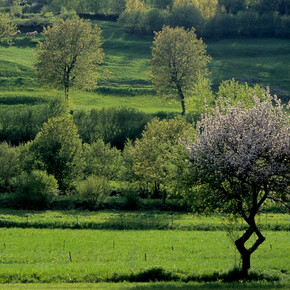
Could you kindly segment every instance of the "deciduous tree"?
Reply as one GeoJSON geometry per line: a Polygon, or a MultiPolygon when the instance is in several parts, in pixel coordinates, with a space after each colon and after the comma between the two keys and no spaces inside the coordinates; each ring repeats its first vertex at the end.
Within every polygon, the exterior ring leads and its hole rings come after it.
{"type": "Polygon", "coordinates": [[[165,97],[165,99],[176,99],[181,102],[182,108],[182,114],[185,114],[185,99],[193,93],[194,85],[198,75],[205,75],[209,72],[206,67],[210,60],[210,58],[206,53],[206,46],[201,39],[198,39],[194,29],[188,30],[179,27],[175,28],[164,26],[161,32],[156,32],[152,48],[151,75],[152,82],[158,93],[165,97]]]}
{"type": "Polygon", "coordinates": [[[82,151],[82,145],[76,127],[73,122],[71,115],[67,113],[57,117],[49,119],[48,122],[44,123],[41,130],[37,135],[34,141],[32,141],[29,147],[30,151],[33,153],[36,163],[35,168],[45,170],[50,174],[54,175],[58,182],[60,189],[65,191],[69,188],[72,180],[80,175],[82,170],[80,167],[80,155],[82,151]]]}
{"type": "Polygon", "coordinates": [[[0,13],[0,42],[5,43],[11,44],[12,41],[11,36],[16,33],[17,29],[17,26],[11,22],[11,19],[9,15],[5,13],[0,13]]]}
{"type": "Polygon", "coordinates": [[[162,205],[164,208],[167,193],[168,193],[170,186],[171,175],[173,163],[174,147],[178,146],[178,139],[183,136],[184,132],[190,128],[190,125],[183,119],[160,120],[155,118],[146,126],[141,138],[136,140],[135,145],[130,150],[133,162],[133,168],[134,174],[140,184],[151,186],[152,193],[156,195],[162,194],[163,201],[162,205]]]}
{"type": "Polygon", "coordinates": [[[192,204],[195,209],[201,211],[218,209],[228,213],[236,214],[245,220],[248,227],[242,236],[234,242],[242,258],[242,273],[246,276],[250,267],[250,257],[265,240],[256,223],[255,217],[263,204],[268,200],[285,205],[289,199],[290,171],[289,162],[290,158],[289,117],[283,110],[280,100],[273,98],[267,93],[263,101],[254,95],[254,105],[250,107],[244,106],[240,103],[232,105],[228,102],[220,102],[221,106],[216,106],[212,113],[206,114],[202,120],[198,123],[196,140],[185,144],[189,154],[190,167],[189,180],[193,181],[199,189],[194,191],[192,204]],[[250,246],[246,248],[245,244],[254,233],[258,239],[250,246]]]}
{"type": "Polygon", "coordinates": [[[87,89],[91,89],[96,85],[98,74],[96,70],[98,66],[103,61],[103,51],[101,48],[101,30],[96,24],[93,28],[91,23],[75,17],[74,19],[60,20],[51,27],[45,28],[43,32],[44,41],[38,44],[36,54],[36,74],[40,82],[44,84],[59,88],[63,88],[65,92],[65,97],[68,101],[69,93],[69,89],[74,86],[78,88],[87,89]]]}

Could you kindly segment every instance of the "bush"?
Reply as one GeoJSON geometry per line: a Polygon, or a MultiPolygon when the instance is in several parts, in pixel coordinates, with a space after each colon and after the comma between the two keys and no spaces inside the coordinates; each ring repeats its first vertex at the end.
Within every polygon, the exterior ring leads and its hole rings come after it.
{"type": "Polygon", "coordinates": [[[194,5],[190,4],[189,5],[181,6],[174,7],[168,18],[168,22],[170,26],[174,27],[181,26],[185,28],[190,28],[194,27],[198,33],[203,25],[203,19],[199,9],[194,5]]]}
{"type": "MultiPolygon", "coordinates": [[[[14,145],[32,140],[33,140],[39,131],[43,123],[47,121],[48,119],[57,115],[61,113],[64,108],[62,103],[58,99],[54,99],[47,104],[41,109],[37,106],[30,106],[30,108],[20,110],[9,110],[1,111],[0,118],[0,141],[6,141],[14,145]]],[[[7,99],[5,103],[9,105],[17,104],[19,102],[27,103],[33,105],[37,105],[41,100],[39,97],[33,98],[28,97],[26,100],[24,97],[20,98],[14,98],[16,99],[11,98],[7,99]]]]}
{"type": "Polygon", "coordinates": [[[111,148],[109,144],[105,144],[102,140],[98,140],[91,144],[83,144],[83,172],[85,176],[94,175],[99,176],[103,176],[110,180],[114,180],[117,179],[119,172],[121,168],[122,158],[121,152],[115,148],[111,148]]]}
{"type": "Polygon", "coordinates": [[[11,184],[12,178],[18,175],[20,167],[19,169],[18,155],[15,148],[11,147],[5,142],[4,143],[0,143],[0,165],[1,163],[0,170],[0,192],[9,192],[11,189],[11,184]]]}
{"type": "Polygon", "coordinates": [[[137,190],[135,190],[132,188],[128,188],[124,193],[125,205],[125,209],[128,210],[135,210],[139,209],[140,205],[140,199],[137,190]]]}
{"type": "Polygon", "coordinates": [[[79,194],[86,199],[85,200],[88,204],[89,209],[97,209],[102,204],[106,197],[110,194],[111,190],[110,185],[107,179],[106,178],[101,176],[99,177],[92,175],[88,177],[87,178],[87,179],[83,181],[79,181],[77,185],[76,186],[76,190],[78,194],[79,194]]]}
{"type": "Polygon", "coordinates": [[[47,208],[52,200],[52,197],[57,193],[58,185],[56,179],[52,175],[48,175],[45,171],[34,170],[30,173],[23,172],[20,176],[16,178],[14,182],[15,194],[14,206],[18,208],[25,209],[38,209],[38,210],[47,208]]]}
{"type": "Polygon", "coordinates": [[[206,27],[205,30],[205,36],[211,38],[218,38],[216,39],[223,38],[236,37],[238,34],[238,26],[237,17],[233,15],[229,14],[218,14],[217,16],[213,18],[208,22],[206,27]]]}
{"type": "Polygon", "coordinates": [[[257,28],[257,23],[259,16],[260,15],[256,12],[250,11],[241,11],[236,15],[239,28],[239,33],[240,35],[249,36],[257,36],[258,33],[257,28]]]}
{"type": "Polygon", "coordinates": [[[109,143],[119,149],[123,149],[127,139],[135,140],[138,137],[140,137],[145,125],[152,117],[142,112],[139,112],[133,109],[125,108],[112,108],[106,109],[99,110],[93,109],[88,113],[84,111],[77,112],[73,114],[74,122],[78,128],[78,131],[83,141],[83,142],[91,144],[101,138],[105,143],[109,143]]]}
{"type": "Polygon", "coordinates": [[[30,152],[34,153],[37,168],[46,170],[49,174],[53,174],[58,182],[60,190],[67,191],[71,189],[72,181],[81,174],[82,171],[80,159],[82,151],[82,143],[77,131],[77,129],[73,122],[71,115],[66,112],[58,117],[50,118],[47,123],[44,123],[42,128],[30,145],[30,152]]]}

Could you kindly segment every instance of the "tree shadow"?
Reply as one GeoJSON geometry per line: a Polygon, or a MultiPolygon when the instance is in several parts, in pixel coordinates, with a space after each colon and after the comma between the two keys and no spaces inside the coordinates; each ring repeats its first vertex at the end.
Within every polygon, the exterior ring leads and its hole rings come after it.
{"type": "Polygon", "coordinates": [[[12,96],[14,97],[1,97],[0,100],[0,105],[36,105],[40,104],[47,103],[47,100],[43,98],[39,97],[18,96],[16,96],[16,97],[12,96]]]}

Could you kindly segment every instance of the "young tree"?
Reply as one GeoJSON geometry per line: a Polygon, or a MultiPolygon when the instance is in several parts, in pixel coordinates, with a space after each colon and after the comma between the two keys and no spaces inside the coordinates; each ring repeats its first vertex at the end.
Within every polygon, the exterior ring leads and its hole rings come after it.
{"type": "Polygon", "coordinates": [[[69,97],[69,89],[73,86],[84,89],[91,89],[96,85],[96,81],[98,74],[96,71],[97,66],[103,61],[103,51],[101,48],[101,29],[96,25],[92,28],[91,23],[75,17],[74,19],[60,20],[51,27],[45,28],[43,32],[44,41],[38,44],[36,54],[36,75],[41,83],[64,89],[66,102],[69,97]]]}
{"type": "Polygon", "coordinates": [[[71,115],[65,113],[60,116],[49,119],[43,126],[41,130],[30,144],[29,149],[33,154],[35,163],[34,167],[38,169],[45,170],[48,174],[52,174],[58,182],[60,190],[65,190],[69,189],[71,181],[80,175],[82,170],[80,167],[80,158],[82,150],[82,144],[78,134],[77,129],[73,122],[71,115]]]}
{"type": "Polygon", "coordinates": [[[189,96],[193,92],[194,84],[198,75],[206,75],[208,72],[206,67],[210,60],[210,57],[206,53],[206,46],[201,39],[197,39],[194,29],[188,30],[179,27],[175,28],[164,26],[161,32],[155,32],[155,37],[152,48],[151,75],[152,82],[158,93],[159,93],[167,99],[176,99],[181,102],[182,108],[182,114],[185,114],[185,98],[189,96]]]}
{"type": "Polygon", "coordinates": [[[263,101],[254,95],[254,105],[249,108],[240,104],[231,105],[228,101],[225,106],[216,107],[211,114],[205,114],[203,119],[198,123],[196,141],[184,144],[189,154],[190,166],[188,180],[193,181],[198,190],[193,191],[193,207],[202,212],[207,209],[212,211],[218,209],[241,217],[247,222],[248,228],[242,236],[234,242],[241,256],[242,262],[242,274],[247,276],[250,265],[250,256],[265,240],[256,223],[255,218],[263,203],[268,200],[286,205],[289,194],[290,177],[289,172],[290,149],[289,128],[289,116],[284,111],[280,101],[276,97],[272,98],[268,92],[263,101]],[[258,239],[247,249],[245,244],[254,233],[258,239]]]}
{"type": "Polygon", "coordinates": [[[12,179],[20,173],[20,169],[18,155],[16,148],[10,146],[5,142],[1,143],[0,144],[0,165],[1,163],[0,170],[0,192],[9,192],[11,189],[11,183],[12,179]]]}
{"type": "Polygon", "coordinates": [[[91,175],[98,176],[103,176],[109,180],[115,180],[117,177],[121,167],[122,159],[121,151],[120,151],[114,147],[112,149],[109,144],[105,144],[103,140],[99,139],[97,141],[91,144],[83,144],[83,160],[84,164],[83,168],[83,172],[86,177],[91,175]]]}
{"type": "Polygon", "coordinates": [[[6,43],[11,44],[12,40],[11,41],[11,36],[12,36],[16,33],[17,29],[17,26],[11,22],[11,19],[9,15],[5,13],[0,13],[0,43],[6,43]]]}
{"type": "Polygon", "coordinates": [[[132,157],[133,163],[132,163],[134,174],[139,183],[144,185],[148,185],[154,190],[152,190],[155,195],[162,194],[162,207],[164,208],[167,193],[171,187],[170,184],[172,177],[170,173],[173,165],[174,147],[178,146],[178,141],[190,127],[190,124],[183,119],[160,120],[156,118],[146,125],[146,126],[141,139],[137,139],[134,146],[130,148],[130,153],[132,157]]]}

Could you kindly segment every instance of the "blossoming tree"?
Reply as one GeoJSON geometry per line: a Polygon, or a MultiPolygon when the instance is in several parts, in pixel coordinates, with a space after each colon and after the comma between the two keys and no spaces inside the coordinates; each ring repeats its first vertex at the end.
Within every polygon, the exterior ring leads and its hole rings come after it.
{"type": "Polygon", "coordinates": [[[268,91],[263,99],[253,96],[254,104],[251,108],[242,105],[241,103],[232,105],[227,101],[219,103],[212,112],[204,115],[197,127],[197,135],[195,141],[188,141],[184,146],[188,149],[190,169],[189,173],[190,181],[195,183],[198,189],[194,195],[193,204],[201,211],[218,209],[225,212],[237,215],[244,219],[249,227],[234,243],[241,256],[242,262],[242,274],[246,276],[250,267],[250,256],[265,240],[256,223],[255,218],[264,201],[269,200],[286,206],[289,199],[290,169],[290,150],[289,117],[277,97],[271,97],[268,91]],[[258,237],[250,248],[244,245],[254,233],[258,237]]]}

